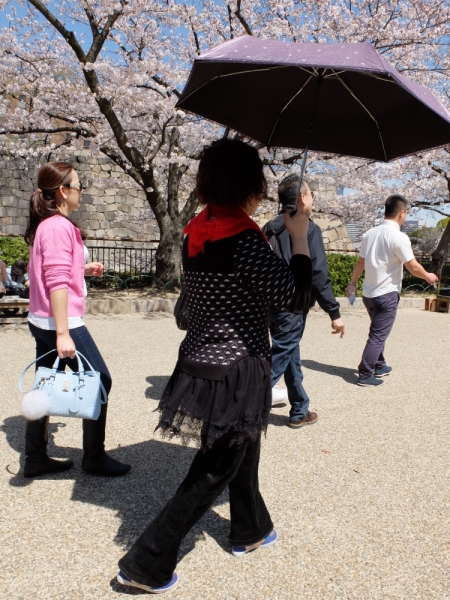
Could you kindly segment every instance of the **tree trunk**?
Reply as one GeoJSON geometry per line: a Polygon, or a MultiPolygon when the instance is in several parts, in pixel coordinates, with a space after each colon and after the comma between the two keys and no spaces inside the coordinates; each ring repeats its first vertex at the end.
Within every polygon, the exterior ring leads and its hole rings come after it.
{"type": "Polygon", "coordinates": [[[172,219],[167,215],[161,220],[160,227],[160,239],[156,254],[156,276],[166,283],[172,281],[174,285],[179,286],[182,271],[181,258],[181,253],[183,241],[183,235],[182,231],[183,227],[180,218],[172,219]]]}
{"type": "Polygon", "coordinates": [[[432,259],[430,271],[436,274],[441,279],[442,270],[444,263],[447,258],[449,254],[450,248],[450,220],[436,248],[432,254],[432,259]]]}

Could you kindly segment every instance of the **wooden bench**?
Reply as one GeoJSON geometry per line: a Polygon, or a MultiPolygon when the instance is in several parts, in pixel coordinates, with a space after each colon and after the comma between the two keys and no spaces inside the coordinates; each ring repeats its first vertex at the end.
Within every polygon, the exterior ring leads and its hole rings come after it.
{"type": "Polygon", "coordinates": [[[29,306],[29,300],[20,298],[19,296],[5,296],[0,299],[0,324],[23,323],[27,323],[27,315],[24,315],[23,312],[27,313],[29,306]],[[6,314],[2,311],[6,308],[6,314]],[[15,310],[15,314],[11,312],[15,310]]]}
{"type": "Polygon", "coordinates": [[[435,297],[425,298],[425,310],[428,310],[432,312],[436,312],[449,313],[450,305],[450,297],[437,294],[435,297]]]}

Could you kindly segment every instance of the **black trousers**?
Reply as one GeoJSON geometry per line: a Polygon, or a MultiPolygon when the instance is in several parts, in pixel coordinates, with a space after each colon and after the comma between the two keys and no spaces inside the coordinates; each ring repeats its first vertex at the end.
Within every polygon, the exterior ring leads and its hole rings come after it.
{"type": "Polygon", "coordinates": [[[225,436],[216,441],[211,448],[198,451],[186,477],[173,497],[160,512],[127,553],[119,562],[119,566],[126,576],[139,583],[156,587],[165,585],[171,579],[176,565],[179,548],[182,540],[188,532],[211,506],[228,484],[229,489],[231,521],[230,540],[233,545],[251,545],[261,540],[272,532],[273,526],[270,516],[259,491],[258,476],[261,436],[255,441],[248,439],[240,445],[229,446],[229,437],[225,436]]]}

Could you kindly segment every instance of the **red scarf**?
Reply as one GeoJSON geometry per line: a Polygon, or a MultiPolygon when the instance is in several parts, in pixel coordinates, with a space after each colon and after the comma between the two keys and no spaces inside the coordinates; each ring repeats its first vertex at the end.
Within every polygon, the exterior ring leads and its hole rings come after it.
{"type": "Polygon", "coordinates": [[[183,233],[188,235],[188,251],[189,257],[196,257],[200,252],[204,252],[204,245],[206,241],[214,242],[218,240],[236,235],[247,229],[252,229],[258,231],[267,243],[267,238],[259,227],[247,214],[242,208],[232,209],[223,207],[216,205],[209,205],[191,220],[184,230],[183,233]]]}

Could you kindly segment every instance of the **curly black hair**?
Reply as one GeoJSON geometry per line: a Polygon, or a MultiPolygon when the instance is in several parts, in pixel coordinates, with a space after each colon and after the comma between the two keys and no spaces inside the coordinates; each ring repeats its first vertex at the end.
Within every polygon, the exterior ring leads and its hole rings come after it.
{"type": "Polygon", "coordinates": [[[263,170],[263,164],[255,147],[238,140],[222,139],[213,142],[203,149],[196,178],[196,193],[202,205],[213,204],[231,208],[243,207],[252,198],[258,199],[267,195],[267,184],[263,170]]]}

